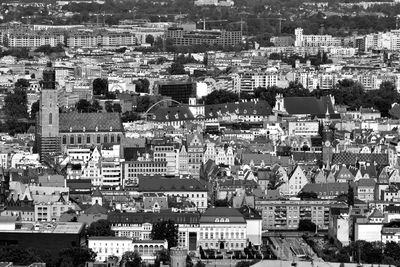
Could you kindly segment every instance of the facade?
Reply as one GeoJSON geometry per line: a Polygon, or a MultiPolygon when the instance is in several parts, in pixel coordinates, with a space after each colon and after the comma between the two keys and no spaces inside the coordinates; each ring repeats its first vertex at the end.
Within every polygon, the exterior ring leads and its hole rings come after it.
{"type": "Polygon", "coordinates": [[[246,221],[243,216],[238,210],[232,208],[218,207],[216,208],[209,208],[201,215],[200,223],[199,244],[203,249],[207,249],[236,250],[243,250],[247,245],[247,226],[246,221]]]}
{"type": "Polygon", "coordinates": [[[187,31],[182,28],[168,28],[166,35],[166,38],[170,38],[174,41],[174,45],[183,46],[200,45],[205,44],[209,45],[234,46],[242,42],[242,33],[239,31],[229,31],[221,30],[223,31],[215,30],[207,31],[203,30],[187,31]]]}
{"type": "Polygon", "coordinates": [[[125,252],[130,251],[137,251],[140,255],[143,261],[151,263],[155,261],[156,255],[158,251],[168,247],[167,241],[163,240],[158,241],[156,240],[150,240],[142,241],[134,240],[133,242],[131,238],[123,237],[111,237],[90,237],[88,240],[88,248],[92,249],[97,254],[96,259],[98,261],[106,261],[109,256],[116,256],[120,259],[125,252]]]}
{"type": "Polygon", "coordinates": [[[159,82],[155,85],[156,91],[155,89],[155,93],[163,96],[171,97],[172,100],[174,100],[183,104],[188,104],[189,102],[189,98],[196,95],[196,84],[195,82],[187,81],[168,81],[164,82],[159,82]]]}
{"type": "Polygon", "coordinates": [[[291,229],[294,230],[298,229],[300,220],[310,220],[316,224],[319,229],[328,229],[329,223],[329,213],[330,209],[336,202],[332,201],[314,200],[316,201],[286,200],[261,200],[255,200],[255,206],[262,216],[262,226],[263,230],[269,230],[276,229],[287,230],[291,229]]]}
{"type": "Polygon", "coordinates": [[[178,226],[178,246],[186,248],[190,250],[197,250],[198,246],[197,239],[198,239],[199,223],[200,215],[197,213],[181,213],[167,212],[153,213],[149,212],[143,213],[111,213],[108,218],[108,219],[112,225],[112,229],[118,237],[128,237],[134,240],[149,241],[153,223],[163,220],[173,220],[178,226]]]}

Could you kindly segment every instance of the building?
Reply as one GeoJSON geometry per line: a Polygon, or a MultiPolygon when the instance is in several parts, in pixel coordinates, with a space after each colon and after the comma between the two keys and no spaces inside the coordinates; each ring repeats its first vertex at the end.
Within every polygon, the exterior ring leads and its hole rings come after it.
{"type": "Polygon", "coordinates": [[[140,255],[143,261],[150,263],[155,261],[156,255],[158,251],[168,247],[167,241],[163,240],[147,240],[145,241],[133,240],[127,237],[109,236],[95,236],[88,239],[88,248],[92,249],[97,255],[96,258],[97,261],[105,261],[111,256],[116,256],[120,259],[125,252],[130,251],[137,251],[140,255]]]}
{"type": "Polygon", "coordinates": [[[60,119],[59,128],[59,134],[61,137],[61,145],[64,152],[67,147],[73,146],[77,147],[81,147],[89,145],[99,145],[104,143],[115,144],[119,144],[124,132],[119,113],[85,113],[72,112],[68,113],[62,113],[59,115],[60,119]]]}
{"type": "Polygon", "coordinates": [[[108,219],[112,225],[111,229],[114,231],[116,236],[121,237],[128,237],[136,241],[136,240],[149,241],[153,223],[171,220],[175,222],[178,226],[178,246],[186,248],[192,251],[198,249],[198,245],[197,241],[198,239],[199,223],[200,217],[199,213],[176,213],[167,211],[158,213],[145,212],[131,213],[127,212],[123,213],[110,213],[108,219]]]}
{"type": "Polygon", "coordinates": [[[329,225],[329,209],[337,203],[335,201],[325,200],[308,200],[304,201],[300,200],[276,200],[260,199],[255,201],[255,208],[261,213],[262,219],[262,226],[263,230],[281,229],[282,230],[294,230],[298,229],[300,220],[310,220],[316,224],[319,229],[328,229],[329,225]]]}
{"type": "Polygon", "coordinates": [[[304,35],[303,33],[303,29],[299,28],[298,28],[296,29],[295,30],[295,41],[294,43],[296,47],[313,47],[334,46],[341,46],[342,42],[340,38],[336,38],[331,36],[332,35],[304,35]]]}
{"type": "Polygon", "coordinates": [[[242,35],[241,31],[236,31],[214,30],[195,30],[187,31],[183,28],[175,27],[177,28],[168,28],[166,35],[166,39],[167,38],[173,39],[174,45],[183,46],[202,45],[206,44],[212,46],[212,45],[229,46],[234,46],[242,42],[242,35]]]}
{"type": "Polygon", "coordinates": [[[168,196],[173,196],[178,197],[185,200],[193,203],[198,210],[202,211],[207,208],[207,204],[208,190],[206,186],[203,182],[196,179],[190,178],[166,178],[158,176],[148,177],[144,176],[139,178],[139,182],[138,186],[137,191],[141,193],[163,193],[168,196]]]}
{"type": "Polygon", "coordinates": [[[17,223],[14,218],[14,222],[10,221],[5,226],[4,220],[0,220],[0,246],[15,245],[25,249],[32,248],[40,250],[48,251],[52,257],[58,257],[60,251],[67,248],[86,246],[86,238],[84,232],[84,224],[76,222],[60,222],[52,223],[54,222],[36,223],[17,223]]]}
{"type": "Polygon", "coordinates": [[[40,106],[39,113],[37,117],[36,137],[39,154],[41,159],[46,155],[48,155],[60,152],[59,123],[59,109],[57,103],[57,93],[55,81],[55,70],[49,62],[43,72],[43,86],[40,97],[40,106]]]}
{"type": "Polygon", "coordinates": [[[189,102],[189,98],[195,96],[196,96],[196,83],[191,81],[161,81],[155,84],[155,94],[158,94],[164,96],[171,97],[171,99],[180,103],[184,104],[188,104],[189,102]]]}
{"type": "Polygon", "coordinates": [[[243,250],[247,245],[247,226],[246,221],[241,213],[237,209],[225,207],[208,208],[202,215],[200,220],[199,244],[204,249],[238,250],[243,250]]]}

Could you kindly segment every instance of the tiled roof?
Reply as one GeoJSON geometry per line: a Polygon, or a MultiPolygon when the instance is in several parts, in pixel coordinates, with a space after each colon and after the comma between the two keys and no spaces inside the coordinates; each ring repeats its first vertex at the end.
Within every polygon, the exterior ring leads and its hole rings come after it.
{"type": "Polygon", "coordinates": [[[333,154],[332,161],[333,164],[339,164],[352,165],[356,163],[357,161],[370,162],[375,162],[380,165],[388,165],[388,155],[386,154],[376,154],[358,153],[340,152],[342,153],[337,153],[333,154]]]}
{"type": "Polygon", "coordinates": [[[375,187],[376,181],[373,179],[362,179],[358,180],[358,186],[361,187],[359,186],[375,187]]]}
{"type": "Polygon", "coordinates": [[[201,182],[195,179],[166,178],[159,176],[149,177],[139,177],[139,186],[138,191],[143,192],[158,192],[179,191],[207,191],[206,186],[201,182]]]}
{"type": "Polygon", "coordinates": [[[261,101],[255,102],[247,101],[249,102],[231,103],[220,104],[206,105],[205,108],[205,118],[216,118],[225,114],[234,114],[244,116],[251,116],[249,115],[258,116],[266,116],[270,115],[272,110],[270,106],[267,101],[261,101]]]}
{"type": "Polygon", "coordinates": [[[297,161],[312,162],[319,160],[322,160],[322,153],[309,152],[305,151],[292,151],[293,160],[297,162],[297,161]]]}
{"type": "Polygon", "coordinates": [[[288,166],[289,164],[290,159],[289,157],[281,156],[274,156],[270,154],[247,153],[246,153],[243,153],[241,156],[242,164],[249,164],[252,160],[255,166],[260,165],[264,160],[264,164],[268,166],[268,165],[279,164],[283,166],[288,166]]]}
{"type": "Polygon", "coordinates": [[[84,211],[85,214],[107,214],[107,209],[103,207],[96,203],[84,211]]]}
{"type": "MultiPolygon", "coordinates": [[[[342,192],[346,194],[348,191],[349,185],[347,182],[341,183],[336,182],[334,183],[321,183],[315,184],[309,183],[304,186],[301,191],[304,192],[312,192],[316,193],[321,196],[331,196],[333,197],[342,194],[342,192]]],[[[350,185],[354,187],[354,183],[350,182],[350,185]]]]}
{"type": "Polygon", "coordinates": [[[320,98],[312,97],[284,97],[284,104],[286,111],[290,114],[316,115],[325,115],[327,111],[328,106],[328,111],[330,115],[335,114],[333,106],[329,96],[325,96],[320,98]]]}
{"type": "Polygon", "coordinates": [[[75,132],[83,132],[83,128],[85,132],[122,132],[123,128],[120,115],[119,113],[85,113],[72,112],[68,113],[60,113],[60,133],[75,132]]]}
{"type": "Polygon", "coordinates": [[[149,120],[162,122],[175,121],[193,120],[194,118],[193,114],[187,106],[178,106],[176,107],[167,107],[163,108],[163,107],[157,109],[153,112],[153,116],[150,117],[149,120]]]}
{"type": "Polygon", "coordinates": [[[199,213],[178,213],[170,212],[148,213],[149,212],[143,213],[144,212],[134,213],[127,212],[125,213],[118,213],[117,212],[109,214],[108,219],[111,223],[135,223],[133,224],[141,223],[139,224],[148,223],[155,223],[160,221],[164,221],[171,220],[178,224],[195,224],[199,223],[200,216],[199,213]]]}

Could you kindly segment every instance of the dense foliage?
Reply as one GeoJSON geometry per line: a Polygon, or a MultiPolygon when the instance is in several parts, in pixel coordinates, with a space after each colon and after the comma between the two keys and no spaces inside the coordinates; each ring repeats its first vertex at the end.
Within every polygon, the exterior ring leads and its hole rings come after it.
{"type": "Polygon", "coordinates": [[[114,232],[111,229],[111,223],[107,220],[103,219],[91,223],[86,232],[88,236],[114,236],[114,232]]]}
{"type": "Polygon", "coordinates": [[[167,240],[168,244],[168,248],[169,248],[177,246],[178,242],[178,227],[175,223],[174,221],[168,220],[169,221],[164,221],[158,222],[154,224],[153,225],[151,233],[151,239],[154,240],[167,240]]]}

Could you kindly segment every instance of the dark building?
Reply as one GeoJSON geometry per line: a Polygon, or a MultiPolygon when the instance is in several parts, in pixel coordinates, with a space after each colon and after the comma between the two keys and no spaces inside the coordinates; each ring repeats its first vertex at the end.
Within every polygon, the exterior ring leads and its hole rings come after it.
{"type": "MultiPolygon", "coordinates": [[[[0,227],[0,247],[15,245],[21,248],[33,248],[44,251],[48,251],[54,258],[57,257],[60,251],[66,248],[79,247],[84,247],[86,244],[86,238],[84,232],[84,223],[61,222],[56,223],[47,223],[38,225],[23,223],[15,223],[16,230],[2,230],[3,227],[0,227]]],[[[3,226],[12,222],[7,222],[4,220],[0,220],[0,222],[3,226]]]]}
{"type": "Polygon", "coordinates": [[[160,94],[159,95],[171,97],[171,99],[184,104],[188,104],[189,102],[189,98],[195,96],[196,96],[196,85],[194,82],[190,81],[167,81],[165,82],[159,82],[156,86],[156,94],[160,94]]]}

